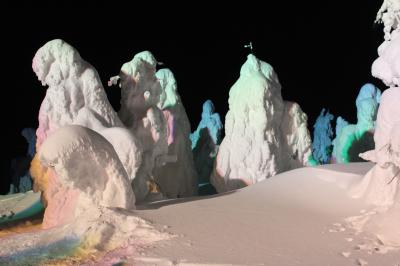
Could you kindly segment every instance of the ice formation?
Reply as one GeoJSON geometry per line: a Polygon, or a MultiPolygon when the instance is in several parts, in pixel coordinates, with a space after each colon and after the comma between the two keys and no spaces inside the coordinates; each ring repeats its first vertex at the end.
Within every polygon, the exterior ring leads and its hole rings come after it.
{"type": "Polygon", "coordinates": [[[360,161],[362,160],[358,155],[360,153],[374,148],[373,134],[375,126],[376,115],[381,97],[381,92],[378,88],[371,84],[368,83],[363,85],[356,100],[357,112],[357,125],[349,124],[338,130],[339,135],[337,135],[334,141],[334,161],[338,163],[344,163],[360,161]]]}
{"type": "MultiPolygon", "coordinates": [[[[91,250],[114,248],[134,239],[143,243],[155,241],[166,237],[153,229],[143,220],[133,215],[132,211],[135,206],[135,192],[138,198],[146,197],[149,189],[145,179],[144,159],[142,146],[146,144],[148,131],[153,136],[158,135],[156,119],[163,120],[165,116],[152,110],[146,110],[147,119],[144,123],[144,135],[139,130],[135,136],[131,130],[125,127],[109,103],[99,77],[95,69],[81,58],[77,51],[62,40],[53,40],[41,47],[34,57],[32,67],[38,78],[48,88],[39,112],[39,127],[37,131],[36,153],[32,162],[30,170],[35,182],[34,189],[42,192],[42,199],[46,207],[42,227],[49,230],[40,232],[32,239],[27,236],[22,236],[39,245],[51,236],[54,241],[63,241],[70,238],[77,239],[78,243],[91,250]]],[[[15,245],[15,250],[21,249],[15,245]]],[[[33,151],[31,146],[29,152],[33,151]]]]}
{"type": "Polygon", "coordinates": [[[155,192],[156,195],[160,195],[160,188],[156,185],[154,177],[154,170],[157,166],[165,163],[161,160],[166,158],[168,152],[167,133],[167,123],[162,112],[157,106],[159,100],[161,95],[161,86],[155,75],[157,62],[150,52],[146,51],[136,54],[133,59],[122,66],[119,75],[110,79],[109,85],[117,84],[118,82],[121,89],[121,108],[118,114],[124,124],[130,131],[134,135],[141,140],[143,153],[142,164],[137,178],[141,181],[142,187],[148,189],[136,197],[139,201],[143,200],[149,196],[151,192],[155,192]],[[147,186],[143,186],[146,182],[147,186]],[[148,185],[152,183],[151,187],[148,185]]]}
{"type": "Polygon", "coordinates": [[[397,0],[384,0],[384,1],[377,15],[376,22],[382,22],[384,25],[384,36],[386,41],[390,40],[392,37],[392,30],[397,29],[399,24],[400,24],[400,2],[397,0]]]}
{"type": "Polygon", "coordinates": [[[332,156],[332,162],[335,163],[336,163],[335,159],[338,155],[337,156],[338,152],[337,148],[338,146],[338,135],[339,137],[341,133],[343,128],[349,124],[345,119],[340,116],[338,116],[336,120],[335,135],[335,139],[333,139],[332,143],[333,147],[332,156]]]}
{"type": "Polygon", "coordinates": [[[143,164],[141,168],[139,180],[146,180],[153,184],[153,190],[169,198],[191,196],[196,194],[197,184],[197,176],[194,168],[189,139],[190,125],[186,114],[177,91],[176,81],[171,71],[166,69],[159,70],[156,74],[157,62],[151,52],[145,51],[135,55],[131,61],[123,64],[119,76],[110,78],[110,85],[120,81],[121,93],[121,108],[118,114],[125,125],[131,130],[132,134],[142,140],[143,152],[143,164]]]}
{"type": "Polygon", "coordinates": [[[168,161],[155,169],[155,179],[165,197],[172,198],[192,196],[197,194],[198,178],[194,165],[190,139],[189,137],[191,130],[190,123],[178,93],[176,81],[172,72],[168,69],[161,69],[156,72],[156,76],[160,83],[161,87],[161,92],[160,99],[157,105],[163,112],[167,126],[167,137],[168,151],[167,158],[174,158],[174,161],[168,161]]]}
{"type": "Polygon", "coordinates": [[[214,112],[214,106],[211,100],[208,100],[204,102],[201,116],[201,120],[196,130],[190,136],[193,153],[194,161],[199,178],[199,184],[209,183],[210,176],[212,171],[215,159],[221,139],[221,133],[223,126],[219,114],[214,112]]]}
{"type": "Polygon", "coordinates": [[[310,133],[307,127],[307,115],[303,112],[298,104],[294,102],[284,101],[284,111],[282,119],[280,123],[280,131],[283,137],[283,142],[281,151],[281,155],[287,163],[283,163],[283,168],[279,172],[306,166],[310,164],[310,159],[312,156],[312,152],[311,145],[312,145],[310,133]]]}
{"type": "Polygon", "coordinates": [[[258,59],[254,55],[250,54],[241,69],[239,79],[232,87],[229,93],[229,111],[226,116],[225,127],[225,136],[219,148],[213,172],[210,179],[217,191],[221,192],[238,188],[258,182],[283,171],[306,165],[311,154],[311,141],[307,126],[307,117],[301,110],[298,104],[289,102],[283,102],[281,94],[281,87],[276,74],[270,65],[258,59]]]}
{"type": "Polygon", "coordinates": [[[48,42],[38,50],[33,59],[32,68],[43,86],[48,85],[45,97],[41,105],[39,113],[39,127],[36,132],[37,136],[37,146],[41,146],[42,142],[55,130],[65,125],[73,124],[76,120],[89,115],[97,120],[87,122],[91,129],[98,130],[99,126],[107,127],[116,126],[122,126],[121,122],[109,102],[97,72],[91,65],[82,59],[77,51],[72,46],[61,40],[57,39],[48,42]]]}
{"type": "MultiPolygon", "coordinates": [[[[39,112],[39,127],[37,131],[37,149],[41,146],[42,142],[60,127],[73,124],[84,126],[96,131],[105,137],[114,147],[131,181],[138,198],[142,198],[148,194],[147,185],[138,174],[142,161],[142,149],[139,141],[125,128],[109,102],[96,70],[88,63],[84,61],[73,47],[61,40],[57,39],[49,42],[39,49],[34,57],[32,66],[38,78],[44,85],[49,85],[39,112]]],[[[41,183],[40,179],[34,181],[41,183]]]]}
{"type": "Polygon", "coordinates": [[[314,125],[314,137],[312,145],[313,147],[313,158],[320,164],[325,164],[329,162],[331,157],[332,149],[332,139],[333,133],[331,125],[331,121],[335,117],[323,108],[314,125]]]}
{"type": "Polygon", "coordinates": [[[379,206],[375,214],[365,218],[362,226],[364,230],[375,234],[381,243],[390,246],[400,247],[400,233],[398,229],[398,222],[400,218],[400,156],[400,108],[399,104],[400,100],[400,29],[399,25],[400,11],[400,1],[385,0],[378,14],[378,19],[382,19],[385,25],[385,41],[378,49],[379,56],[372,65],[372,74],[376,77],[380,78],[389,88],[382,93],[376,123],[376,129],[374,135],[375,145],[375,149],[360,155],[365,159],[375,162],[376,164],[366,175],[360,183],[355,185],[351,192],[352,196],[357,197],[363,197],[369,203],[379,206]]]}
{"type": "Polygon", "coordinates": [[[201,139],[201,130],[206,129],[211,140],[217,146],[221,141],[220,137],[223,126],[220,117],[218,113],[215,113],[215,109],[213,104],[211,100],[206,100],[203,105],[203,107],[201,116],[201,120],[196,130],[190,136],[191,141],[192,145],[192,149],[195,149],[199,140],[201,139]]]}

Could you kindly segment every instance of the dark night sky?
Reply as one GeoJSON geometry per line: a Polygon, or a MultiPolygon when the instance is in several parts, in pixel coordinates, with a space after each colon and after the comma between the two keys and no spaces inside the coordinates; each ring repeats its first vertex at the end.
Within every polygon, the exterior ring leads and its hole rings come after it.
{"type": "MultiPolygon", "coordinates": [[[[210,98],[223,119],[228,109],[228,90],[238,78],[240,69],[248,52],[242,46],[251,40],[255,47],[255,55],[273,66],[280,80],[284,99],[298,102],[309,118],[310,130],[322,107],[328,108],[335,116],[341,115],[351,122],[355,122],[356,116],[355,99],[359,89],[365,82],[371,82],[383,89],[383,85],[370,75],[370,66],[377,55],[376,50],[383,38],[382,27],[373,23],[382,1],[316,1],[317,5],[311,8],[311,4],[300,3],[290,7],[288,1],[276,6],[265,0],[261,7],[250,4],[241,8],[240,12],[231,12],[229,8],[200,7],[194,2],[185,6],[190,12],[178,11],[178,16],[162,9],[153,14],[153,8],[141,9],[136,6],[98,5],[98,9],[89,11],[88,4],[75,11],[69,6],[63,6],[53,1],[53,7],[32,7],[24,5],[2,9],[6,16],[1,16],[2,46],[2,92],[1,96],[2,130],[2,174],[0,178],[0,194],[8,188],[8,165],[11,158],[25,154],[26,144],[19,132],[25,127],[37,127],[38,111],[46,90],[37,80],[31,68],[31,61],[37,49],[51,39],[62,38],[76,48],[84,59],[96,67],[104,85],[110,76],[116,75],[124,62],[130,61],[137,52],[149,50],[174,73],[178,83],[178,89],[192,125],[192,129],[196,128],[200,118],[202,103],[210,98]],[[347,3],[353,2],[353,7],[347,3]]],[[[118,87],[105,88],[111,103],[118,111],[120,94],[118,87]]]]}

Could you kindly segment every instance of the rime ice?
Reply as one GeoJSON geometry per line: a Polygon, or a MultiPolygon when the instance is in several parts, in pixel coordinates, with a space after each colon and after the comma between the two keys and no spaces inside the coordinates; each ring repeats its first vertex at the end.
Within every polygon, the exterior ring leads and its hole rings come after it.
{"type": "Polygon", "coordinates": [[[134,209],[135,198],[126,172],[119,158],[112,145],[103,137],[94,131],[84,127],[78,126],[66,126],[49,136],[42,145],[39,154],[39,159],[42,165],[48,168],[46,171],[50,171],[49,176],[49,184],[44,192],[48,203],[45,214],[44,221],[44,226],[50,226],[47,224],[58,225],[66,221],[58,221],[59,217],[63,217],[67,213],[74,216],[64,219],[72,219],[85,212],[93,206],[116,207],[127,209],[134,209]]]}
{"type": "Polygon", "coordinates": [[[325,114],[325,109],[322,110],[316,121],[314,125],[313,148],[313,158],[320,164],[325,164],[329,162],[331,155],[331,149],[333,132],[331,126],[331,120],[333,120],[333,115],[328,112],[327,110],[325,114]]]}
{"type": "Polygon", "coordinates": [[[194,169],[189,137],[190,131],[190,125],[185,111],[177,91],[177,85],[172,72],[167,69],[162,69],[156,72],[156,60],[150,52],[146,51],[136,54],[131,61],[123,64],[119,75],[121,91],[121,108],[118,114],[128,129],[143,142],[143,164],[139,172],[139,180],[156,183],[156,191],[168,198],[172,198],[195,195],[197,190],[197,175],[194,169]]]}
{"type": "Polygon", "coordinates": [[[376,116],[381,96],[381,91],[372,84],[367,83],[361,87],[360,91],[356,100],[357,112],[357,125],[349,124],[345,125],[344,120],[339,120],[336,137],[334,141],[334,147],[333,158],[335,162],[344,163],[362,161],[358,154],[374,148],[373,133],[374,133],[376,116]]]}
{"type": "Polygon", "coordinates": [[[307,117],[296,103],[284,102],[281,95],[281,87],[276,74],[270,65],[258,59],[254,55],[250,54],[241,69],[239,79],[232,87],[229,93],[229,111],[226,116],[225,127],[225,137],[220,145],[215,164],[215,168],[211,176],[211,182],[219,192],[235,189],[258,182],[283,171],[307,165],[311,152],[311,139],[306,125],[307,117]]]}
{"type": "Polygon", "coordinates": [[[39,80],[42,84],[48,86],[45,97],[40,108],[39,115],[39,127],[37,130],[37,146],[40,146],[43,141],[55,130],[62,126],[72,124],[83,116],[91,115],[96,120],[90,121],[86,120],[87,125],[96,131],[100,126],[105,127],[118,126],[122,125],[117,115],[110,105],[97,72],[92,66],[81,58],[79,54],[73,47],[61,40],[54,40],[47,43],[37,51],[32,63],[32,67],[39,80]]]}

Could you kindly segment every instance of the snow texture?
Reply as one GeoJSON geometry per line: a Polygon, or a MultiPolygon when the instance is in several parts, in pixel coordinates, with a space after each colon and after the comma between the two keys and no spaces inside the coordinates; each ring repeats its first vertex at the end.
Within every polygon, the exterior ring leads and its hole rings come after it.
{"type": "Polygon", "coordinates": [[[128,176],[118,156],[113,147],[104,137],[92,130],[81,126],[73,125],[69,126],[65,126],[55,132],[45,140],[40,149],[38,154],[41,164],[48,172],[48,184],[44,190],[44,194],[48,205],[45,211],[43,226],[48,227],[59,225],[72,221],[79,215],[89,211],[93,206],[114,207],[126,209],[133,209],[135,205],[135,197],[130,184],[128,176]]]}
{"type": "Polygon", "coordinates": [[[376,116],[381,96],[381,91],[372,84],[367,83],[361,87],[360,91],[356,100],[357,112],[357,125],[350,124],[343,126],[343,122],[339,127],[337,131],[339,132],[334,141],[334,147],[333,160],[338,163],[344,163],[362,161],[358,154],[374,148],[373,132],[374,134],[376,116]]]}
{"type": "Polygon", "coordinates": [[[325,164],[329,162],[331,157],[332,149],[332,143],[333,131],[331,125],[331,121],[333,120],[334,116],[324,109],[323,108],[314,125],[314,136],[312,147],[313,145],[313,158],[320,164],[325,164]]]}
{"type": "Polygon", "coordinates": [[[396,86],[400,86],[400,82],[399,78],[400,74],[400,61],[398,60],[400,56],[398,50],[394,48],[400,46],[400,39],[399,35],[400,29],[398,26],[400,23],[400,1],[396,0],[385,0],[377,15],[377,21],[383,22],[384,26],[385,40],[378,48],[378,53],[379,57],[375,60],[372,66],[372,74],[383,81],[388,87],[396,86]]]}
{"type": "Polygon", "coordinates": [[[219,114],[214,112],[214,106],[211,100],[208,100],[204,102],[201,116],[201,120],[196,130],[190,136],[196,170],[199,175],[199,183],[209,183],[210,176],[212,171],[215,159],[221,139],[221,133],[223,126],[219,114]]]}
{"type": "MultiPolygon", "coordinates": [[[[32,67],[38,78],[45,85],[49,85],[39,112],[39,126],[36,133],[38,140],[36,145],[39,149],[42,142],[60,127],[73,124],[80,125],[96,131],[105,137],[114,147],[131,181],[138,198],[142,198],[148,194],[147,184],[141,175],[137,174],[142,163],[142,149],[139,141],[129,130],[125,129],[117,114],[113,109],[109,102],[96,70],[81,58],[79,54],[73,47],[61,40],[57,39],[49,42],[39,49],[34,57],[32,67]]],[[[41,183],[40,179],[34,181],[41,183]]]]}
{"type": "Polygon", "coordinates": [[[217,145],[221,142],[220,138],[221,132],[223,125],[221,121],[219,113],[215,113],[215,109],[213,104],[211,100],[206,100],[203,105],[202,113],[201,116],[201,120],[196,130],[190,136],[191,141],[193,150],[197,146],[197,142],[201,139],[201,132],[203,129],[207,129],[209,137],[210,137],[212,142],[217,145]]]}
{"type": "Polygon", "coordinates": [[[383,4],[378,12],[376,19],[376,22],[382,22],[384,25],[384,36],[386,41],[389,41],[392,37],[392,30],[397,29],[400,22],[400,2],[397,0],[384,0],[383,4]]]}
{"type": "MultiPolygon", "coordinates": [[[[3,241],[5,245],[0,253],[0,257],[6,258],[5,254],[10,254],[11,258],[18,258],[27,246],[44,251],[48,250],[52,244],[60,243],[60,249],[64,248],[67,254],[77,248],[82,252],[108,251],[122,246],[131,245],[148,244],[163,239],[167,239],[168,235],[162,234],[154,229],[144,220],[135,216],[132,211],[135,207],[135,198],[125,169],[112,145],[100,134],[88,128],[76,125],[70,125],[61,128],[53,132],[42,144],[36,157],[40,164],[35,165],[34,174],[45,175],[47,184],[44,188],[43,193],[47,203],[42,225],[43,230],[37,231],[33,234],[21,234],[3,241]],[[69,248],[64,246],[67,239],[74,239],[77,244],[69,248]]],[[[30,259],[38,259],[34,257],[30,259]]]]}
{"type": "Polygon", "coordinates": [[[337,146],[338,148],[338,135],[339,137],[341,133],[343,128],[349,124],[345,119],[340,116],[336,119],[335,135],[335,139],[333,139],[332,143],[333,147],[332,156],[332,162],[335,163],[336,163],[335,159],[338,155],[337,146]]]}
{"type": "Polygon", "coordinates": [[[155,169],[155,180],[160,187],[163,195],[168,198],[186,197],[195,195],[197,194],[198,180],[197,173],[195,169],[191,147],[191,143],[189,138],[191,130],[190,123],[185,110],[178,93],[176,80],[172,72],[168,69],[161,69],[156,72],[156,76],[160,83],[161,87],[161,93],[159,101],[157,105],[162,112],[167,123],[167,137],[168,149],[167,158],[173,158],[173,161],[164,162],[155,169]]]}
{"type": "Polygon", "coordinates": [[[121,108],[118,114],[124,124],[129,131],[140,140],[143,153],[142,164],[136,177],[144,191],[136,196],[138,201],[146,200],[153,191],[156,195],[160,195],[160,188],[156,183],[154,173],[156,167],[167,162],[168,144],[167,139],[168,135],[167,122],[162,111],[157,107],[161,94],[161,87],[160,83],[155,75],[157,62],[152,54],[148,50],[135,55],[131,61],[123,64],[118,76],[110,78],[109,86],[115,84],[119,81],[119,85],[121,89],[121,108]],[[151,189],[149,183],[153,183],[151,189]]]}
{"type": "Polygon", "coordinates": [[[239,188],[258,182],[283,171],[307,165],[311,152],[311,141],[307,126],[307,117],[301,110],[298,104],[289,102],[283,102],[281,94],[281,87],[276,74],[270,65],[258,59],[254,55],[250,54],[241,69],[239,79],[232,87],[229,93],[229,111],[226,116],[225,127],[225,136],[219,148],[214,169],[210,179],[217,191],[221,192],[239,188]]]}
{"type": "Polygon", "coordinates": [[[283,168],[280,172],[310,165],[310,157],[312,157],[311,140],[310,132],[307,127],[307,115],[303,112],[298,104],[294,102],[284,101],[284,111],[281,123],[280,124],[280,131],[283,137],[282,150],[282,156],[286,162],[283,168]]]}
{"type": "Polygon", "coordinates": [[[156,67],[157,63],[153,55],[148,50],[135,55],[133,59],[122,66],[119,76],[110,79],[110,84],[114,84],[120,79],[121,95],[121,108],[118,114],[125,125],[136,136],[142,141],[143,153],[143,164],[139,173],[139,179],[155,184],[151,192],[160,193],[165,197],[172,198],[190,196],[195,195],[197,190],[197,175],[194,168],[189,138],[190,130],[190,124],[178,93],[176,81],[171,71],[167,69],[159,70],[156,74],[156,67]]]}
{"type": "Polygon", "coordinates": [[[28,146],[26,156],[21,156],[12,160],[11,165],[11,173],[12,171],[11,178],[12,182],[10,185],[10,189],[8,194],[19,193],[23,193],[32,190],[33,184],[32,178],[29,172],[29,165],[35,153],[35,149],[36,139],[35,130],[32,128],[25,128],[21,131],[21,135],[26,139],[28,146]]]}
{"type": "Polygon", "coordinates": [[[41,146],[42,142],[55,130],[63,126],[72,124],[80,117],[90,114],[97,119],[94,121],[88,121],[89,127],[95,130],[100,126],[106,127],[117,126],[122,126],[118,116],[112,108],[108,100],[97,71],[88,63],[82,59],[77,51],[72,46],[61,40],[57,39],[48,42],[38,50],[33,59],[32,67],[39,80],[43,86],[48,86],[45,97],[41,105],[39,113],[39,127],[37,130],[37,146],[41,146]]]}
{"type": "MultiPolygon", "coordinates": [[[[31,165],[31,172],[35,182],[35,190],[41,190],[46,207],[42,227],[54,229],[53,240],[62,239],[68,236],[77,237],[86,247],[100,249],[118,246],[131,237],[151,236],[152,229],[130,212],[135,206],[135,192],[140,199],[148,195],[148,185],[144,179],[143,171],[143,146],[147,140],[140,134],[134,135],[130,129],[125,128],[117,114],[110,105],[96,70],[81,58],[77,51],[62,40],[53,40],[41,47],[34,57],[32,67],[42,84],[49,86],[39,112],[39,127],[37,131],[37,152],[31,165]],[[136,230],[143,225],[144,232],[136,230]]],[[[154,120],[164,118],[150,109],[146,114],[148,118],[144,126],[150,127],[154,120]]],[[[156,235],[154,239],[162,238],[156,235]]]]}
{"type": "Polygon", "coordinates": [[[400,77],[400,31],[399,24],[400,4],[400,0],[385,0],[381,8],[378,13],[377,20],[381,19],[384,23],[385,41],[378,49],[379,56],[372,65],[372,74],[376,77],[380,78],[389,87],[382,95],[376,121],[376,128],[374,136],[375,144],[375,149],[362,154],[361,155],[364,159],[372,161],[377,164],[368,172],[360,183],[354,185],[351,193],[352,197],[363,198],[368,202],[377,206],[376,212],[372,215],[365,217],[360,217],[364,220],[360,227],[365,231],[372,233],[378,238],[380,242],[387,246],[400,248],[400,234],[398,228],[398,222],[400,218],[400,176],[399,178],[400,168],[400,91],[399,85],[400,77]]]}

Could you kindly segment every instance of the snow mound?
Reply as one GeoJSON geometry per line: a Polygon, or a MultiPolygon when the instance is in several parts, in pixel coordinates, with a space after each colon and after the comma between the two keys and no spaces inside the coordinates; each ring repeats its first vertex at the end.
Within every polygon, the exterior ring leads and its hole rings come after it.
{"type": "Polygon", "coordinates": [[[281,87],[276,74],[270,65],[258,59],[254,55],[250,54],[241,69],[238,81],[233,85],[229,93],[229,110],[226,116],[225,127],[225,136],[219,148],[213,172],[210,179],[217,191],[221,192],[238,188],[258,182],[283,171],[306,165],[311,154],[311,139],[306,126],[307,117],[297,104],[283,101],[281,94],[281,87]]]}
{"type": "MultiPolygon", "coordinates": [[[[36,170],[44,173],[46,185],[42,191],[47,202],[42,227],[51,230],[52,236],[50,242],[72,237],[77,239],[84,248],[100,250],[118,247],[133,237],[145,242],[150,242],[162,239],[166,237],[156,231],[144,221],[136,216],[131,212],[135,207],[135,197],[129,181],[128,176],[113,147],[107,140],[98,133],[82,126],[72,125],[63,127],[56,131],[41,145],[38,155],[40,164],[36,170]]],[[[47,233],[40,233],[38,237],[43,236],[47,233]]]]}
{"type": "Polygon", "coordinates": [[[43,223],[44,227],[51,225],[57,225],[65,222],[59,218],[72,219],[81,214],[86,212],[93,206],[115,207],[127,209],[134,209],[135,199],[128,177],[124,168],[111,144],[101,135],[90,129],[79,126],[73,125],[71,126],[65,126],[48,137],[41,147],[39,153],[39,159],[42,165],[47,168],[49,180],[44,192],[48,205],[45,212],[43,223]]]}

